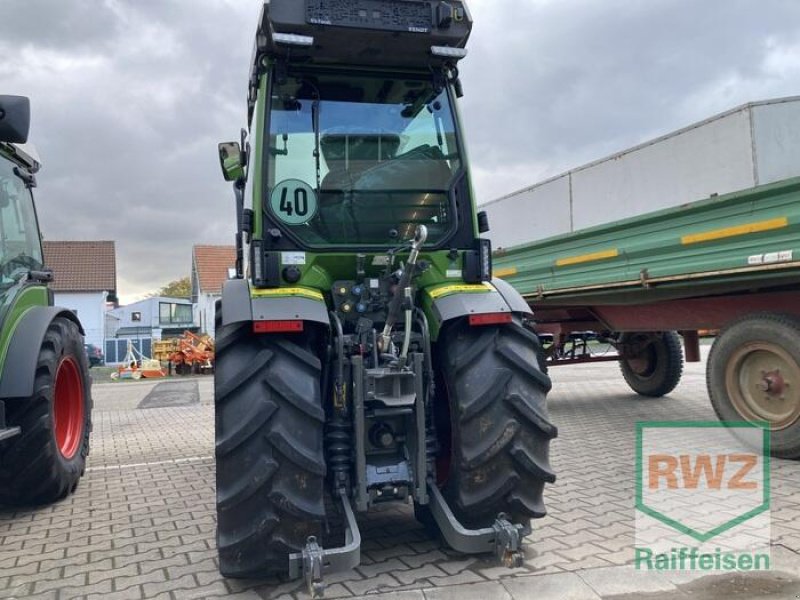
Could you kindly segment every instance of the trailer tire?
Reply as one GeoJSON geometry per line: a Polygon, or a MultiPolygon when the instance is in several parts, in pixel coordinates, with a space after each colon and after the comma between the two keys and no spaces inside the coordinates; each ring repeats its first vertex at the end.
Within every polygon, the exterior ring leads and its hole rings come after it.
{"type": "Polygon", "coordinates": [[[250,322],[222,326],[217,306],[215,390],[215,415],[217,510],[217,539],[220,572],[225,576],[249,578],[288,573],[288,554],[301,550],[311,535],[321,540],[321,525],[324,519],[323,482],[326,471],[323,453],[323,427],[325,416],[322,406],[320,383],[321,365],[309,342],[308,334],[253,334],[250,322]]]}
{"type": "Polygon", "coordinates": [[[40,505],[60,500],[75,491],[84,473],[91,429],[91,383],[83,338],[76,323],[64,317],[56,317],[49,325],[42,340],[37,361],[33,394],[30,398],[6,400],[7,425],[21,427],[21,434],[0,444],[0,504],[17,505],[40,505]]]}
{"type": "Polygon", "coordinates": [[[790,459],[800,459],[800,318],[774,313],[759,313],[739,319],[728,325],[715,340],[709,355],[707,370],[707,385],[712,406],[721,421],[765,421],[771,424],[770,445],[772,456],[790,459]]]}
{"type": "Polygon", "coordinates": [[[622,348],[636,348],[636,355],[626,356],[620,359],[620,369],[627,384],[638,394],[650,397],[661,397],[673,391],[680,381],[683,369],[683,354],[679,335],[673,331],[657,333],[645,332],[623,333],[618,344],[622,348]]]}
{"type": "MultiPolygon", "coordinates": [[[[544,484],[554,482],[556,477],[549,463],[549,443],[557,434],[557,428],[549,419],[545,397],[552,383],[540,366],[541,346],[537,336],[515,321],[507,325],[471,327],[464,319],[447,325],[440,335],[438,360],[448,397],[447,408],[449,423],[442,423],[442,413],[437,414],[437,428],[446,458],[446,473],[439,473],[443,495],[460,522],[469,527],[489,527],[500,513],[506,513],[512,521],[528,526],[530,519],[543,517],[546,513],[543,497],[544,484]],[[442,439],[442,432],[450,439],[442,439]]],[[[420,520],[429,526],[428,511],[418,511],[420,520]]]]}

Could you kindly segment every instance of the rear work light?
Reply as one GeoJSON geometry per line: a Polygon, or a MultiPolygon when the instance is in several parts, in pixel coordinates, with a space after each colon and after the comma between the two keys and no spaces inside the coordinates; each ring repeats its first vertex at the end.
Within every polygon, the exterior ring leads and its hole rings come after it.
{"type": "Polygon", "coordinates": [[[499,324],[506,324],[512,322],[512,313],[488,313],[486,314],[475,314],[469,316],[469,324],[472,326],[492,325],[499,324]]]}
{"type": "Polygon", "coordinates": [[[297,332],[302,332],[304,329],[304,322],[301,320],[262,320],[253,322],[253,333],[274,333],[297,332]]]}

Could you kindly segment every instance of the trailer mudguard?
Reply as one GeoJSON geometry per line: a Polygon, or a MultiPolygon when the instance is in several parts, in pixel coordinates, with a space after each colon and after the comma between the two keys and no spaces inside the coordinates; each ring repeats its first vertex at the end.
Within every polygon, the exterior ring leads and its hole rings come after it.
{"type": "Polygon", "coordinates": [[[0,377],[0,398],[23,398],[30,397],[33,393],[34,383],[39,353],[46,331],[54,319],[58,317],[63,317],[76,323],[82,335],[86,333],[77,317],[72,311],[59,307],[50,307],[38,306],[32,308],[21,318],[14,331],[4,363],[2,377],[0,377]]]}
{"type": "Polygon", "coordinates": [[[318,322],[329,326],[328,309],[320,292],[305,288],[287,288],[251,289],[247,281],[242,279],[227,280],[223,285],[222,300],[222,321],[223,327],[238,322],[258,320],[302,320],[318,322]]]}

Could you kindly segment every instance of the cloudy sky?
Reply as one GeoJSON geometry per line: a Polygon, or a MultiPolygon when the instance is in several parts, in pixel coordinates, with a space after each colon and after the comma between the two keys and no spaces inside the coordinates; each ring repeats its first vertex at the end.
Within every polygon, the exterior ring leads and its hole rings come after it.
{"type": "MultiPolygon", "coordinates": [[[[245,121],[245,90],[253,34],[261,0],[0,0],[0,93],[30,95],[33,109],[32,139],[44,161],[37,192],[41,224],[46,240],[112,239],[116,242],[120,299],[125,303],[189,273],[193,243],[233,243],[234,212],[231,188],[221,180],[216,153],[216,142],[234,138],[245,121]]],[[[461,68],[466,95],[461,104],[478,198],[484,202],[560,172],[752,100],[800,94],[800,3],[796,0],[470,0],[475,24],[468,57],[461,68]]]]}

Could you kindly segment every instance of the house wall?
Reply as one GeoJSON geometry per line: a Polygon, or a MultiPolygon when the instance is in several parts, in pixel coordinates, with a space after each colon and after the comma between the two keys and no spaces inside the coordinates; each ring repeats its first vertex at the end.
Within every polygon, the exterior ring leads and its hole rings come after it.
{"type": "Polygon", "coordinates": [[[111,310],[110,314],[119,319],[117,330],[124,330],[128,328],[139,328],[138,337],[145,336],[161,339],[162,328],[170,327],[177,328],[194,326],[196,322],[195,311],[190,301],[184,298],[152,297],[111,310]],[[161,323],[160,318],[159,305],[163,303],[174,303],[192,307],[192,319],[188,321],[175,323],[161,323]],[[134,313],[140,313],[140,320],[136,321],[133,319],[134,313]]]}
{"type": "Polygon", "coordinates": [[[102,348],[105,335],[105,308],[107,292],[55,292],[54,297],[55,305],[69,309],[76,313],[84,329],[86,343],[94,344],[102,348]]]}
{"type": "Polygon", "coordinates": [[[201,333],[206,333],[215,338],[215,301],[220,298],[219,294],[202,293],[198,295],[197,308],[197,322],[201,333]]]}

